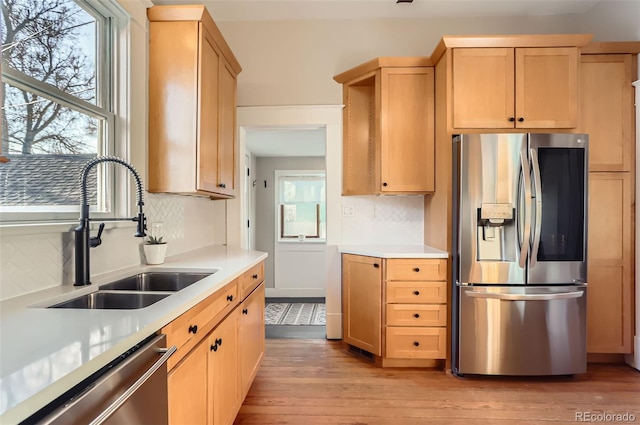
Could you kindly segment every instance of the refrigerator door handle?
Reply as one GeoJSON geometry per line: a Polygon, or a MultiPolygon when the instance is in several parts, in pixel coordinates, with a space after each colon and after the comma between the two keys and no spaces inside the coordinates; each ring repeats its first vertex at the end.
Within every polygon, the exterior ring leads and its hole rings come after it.
{"type": "Polygon", "coordinates": [[[535,222],[530,259],[530,268],[536,265],[538,252],[541,233],[542,213],[542,192],[540,170],[537,153],[536,149],[530,149],[530,156],[532,164],[533,177],[535,190],[534,199],[535,197],[535,222]]]}
{"type": "Polygon", "coordinates": [[[524,233],[521,242],[520,251],[519,266],[524,269],[526,266],[528,251],[530,241],[531,225],[531,204],[532,200],[531,189],[531,179],[530,175],[529,162],[526,156],[526,150],[522,150],[520,153],[520,158],[524,182],[524,223],[523,229],[524,233]]]}
{"type": "Polygon", "coordinates": [[[510,301],[546,301],[564,299],[581,298],[585,291],[580,291],[545,294],[506,294],[500,293],[478,292],[470,292],[466,292],[466,295],[473,298],[496,299],[510,301]]]}

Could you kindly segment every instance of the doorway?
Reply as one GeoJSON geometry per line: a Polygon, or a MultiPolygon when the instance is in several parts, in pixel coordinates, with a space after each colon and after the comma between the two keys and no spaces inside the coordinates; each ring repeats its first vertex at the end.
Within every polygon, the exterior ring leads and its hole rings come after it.
{"type": "MultiPolygon", "coordinates": [[[[302,130],[322,130],[324,135],[326,180],[326,239],[323,246],[324,252],[324,266],[319,274],[323,286],[326,302],[326,336],[330,339],[341,339],[341,309],[340,256],[337,246],[341,237],[340,214],[342,106],[291,106],[269,107],[238,107],[238,113],[240,170],[245,170],[245,162],[250,161],[249,169],[256,169],[257,164],[253,164],[254,160],[246,158],[248,137],[252,131],[302,130]]],[[[246,234],[252,229],[242,223],[251,212],[243,196],[227,202],[227,244],[257,249],[257,246],[246,246],[253,239],[246,234]]],[[[264,188],[264,179],[260,180],[254,175],[248,177],[255,181],[256,187],[261,184],[264,188]]],[[[246,175],[240,175],[239,181],[242,188],[246,185],[246,175]]],[[[257,241],[257,234],[253,240],[257,241]]]]}

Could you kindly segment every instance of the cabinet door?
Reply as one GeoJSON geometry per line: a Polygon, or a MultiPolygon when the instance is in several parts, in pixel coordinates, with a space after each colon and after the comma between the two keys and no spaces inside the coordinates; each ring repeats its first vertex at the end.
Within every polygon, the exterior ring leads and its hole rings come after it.
{"type": "Polygon", "coordinates": [[[168,403],[169,423],[177,425],[184,424],[207,424],[207,389],[208,385],[207,376],[207,348],[206,341],[197,346],[175,367],[168,373],[168,403]]]}
{"type": "Polygon", "coordinates": [[[258,370],[260,363],[264,353],[265,337],[264,308],[265,310],[265,295],[264,284],[262,282],[240,306],[242,315],[241,313],[239,332],[239,348],[240,364],[241,386],[241,401],[245,398],[258,370]]]}
{"type": "Polygon", "coordinates": [[[494,129],[514,127],[514,48],[455,48],[453,50],[452,119],[453,127],[462,129],[469,128],[490,128],[494,129]]]}
{"type": "Polygon", "coordinates": [[[209,349],[208,354],[209,402],[209,417],[215,425],[225,425],[232,424],[239,409],[240,405],[239,371],[238,358],[238,327],[240,310],[236,308],[211,333],[207,341],[209,349]]]}
{"type": "Polygon", "coordinates": [[[581,132],[589,134],[589,161],[590,171],[630,171],[633,156],[633,114],[632,61],[631,55],[586,55],[581,57],[580,81],[581,111],[580,126],[581,132]]]}
{"type": "Polygon", "coordinates": [[[578,109],[578,73],[579,59],[578,48],[566,47],[568,48],[516,48],[515,53],[515,69],[516,105],[515,110],[516,128],[573,128],[577,127],[578,109]]]}
{"type": "Polygon", "coordinates": [[[631,173],[590,173],[589,188],[588,247],[589,245],[587,317],[587,351],[593,353],[631,353],[633,332],[633,275],[632,250],[633,237],[632,230],[632,184],[631,173]]]}
{"type": "Polygon", "coordinates": [[[218,175],[217,192],[228,195],[235,195],[235,163],[236,158],[235,153],[236,101],[236,78],[234,73],[227,61],[223,57],[220,61],[219,74],[219,127],[218,150],[218,175]]]}
{"type": "Polygon", "coordinates": [[[382,260],[378,258],[344,254],[342,258],[343,312],[343,341],[377,355],[381,355],[381,341],[382,323],[381,319],[382,301],[382,260]]]}
{"type": "Polygon", "coordinates": [[[380,120],[381,142],[381,179],[379,190],[383,192],[434,192],[434,135],[434,68],[416,67],[414,68],[383,68],[381,72],[381,115],[380,120]]]}
{"type": "Polygon", "coordinates": [[[197,156],[196,189],[201,191],[218,192],[217,180],[218,176],[218,103],[219,96],[218,89],[219,68],[221,59],[212,37],[200,22],[200,51],[198,75],[199,87],[198,148],[195,153],[197,156]]]}

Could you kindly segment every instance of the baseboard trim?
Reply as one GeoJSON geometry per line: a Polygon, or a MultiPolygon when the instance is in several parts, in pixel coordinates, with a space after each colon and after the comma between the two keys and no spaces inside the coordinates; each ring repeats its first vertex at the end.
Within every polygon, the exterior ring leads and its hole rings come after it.
{"type": "Polygon", "coordinates": [[[326,331],[327,339],[335,339],[337,340],[342,339],[342,313],[327,313],[326,318],[326,331]]]}
{"type": "Polygon", "coordinates": [[[625,363],[624,354],[612,353],[587,353],[587,363],[621,363],[619,364],[625,363]]]}
{"type": "Polygon", "coordinates": [[[321,288],[265,288],[266,298],[312,298],[325,297],[325,290],[321,288]]]}
{"type": "Polygon", "coordinates": [[[629,354],[625,356],[625,362],[632,367],[640,371],[640,335],[636,335],[634,338],[634,354],[629,354]]]}

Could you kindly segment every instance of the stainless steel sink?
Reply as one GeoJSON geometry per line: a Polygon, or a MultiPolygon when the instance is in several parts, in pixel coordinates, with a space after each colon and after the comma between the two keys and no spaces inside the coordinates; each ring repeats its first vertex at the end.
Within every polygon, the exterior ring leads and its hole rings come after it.
{"type": "Polygon", "coordinates": [[[138,291],[178,291],[187,287],[213,273],[176,272],[147,272],[142,273],[99,286],[99,290],[115,290],[138,291]]]}
{"type": "Polygon", "coordinates": [[[162,299],[171,295],[170,293],[157,293],[105,292],[97,291],[77,298],[50,306],[49,308],[91,309],[138,309],[146,307],[162,299]]]}

